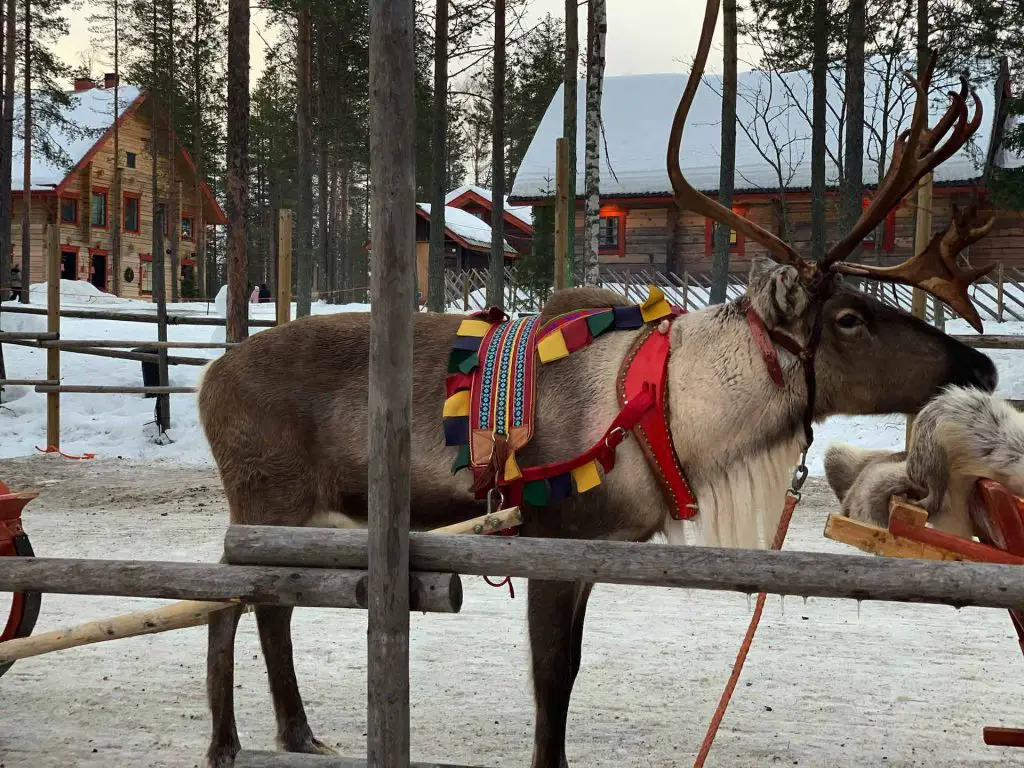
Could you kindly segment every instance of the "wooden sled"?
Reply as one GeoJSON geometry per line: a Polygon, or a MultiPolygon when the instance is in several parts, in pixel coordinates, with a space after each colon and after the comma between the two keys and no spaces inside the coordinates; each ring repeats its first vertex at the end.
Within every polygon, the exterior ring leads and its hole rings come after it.
{"type": "MultiPolygon", "coordinates": [[[[900,497],[893,497],[890,502],[889,526],[885,528],[865,523],[840,515],[831,515],[827,518],[824,536],[874,554],[905,558],[1024,565],[1024,499],[1014,495],[1004,486],[994,481],[984,479],[977,482],[977,490],[984,510],[982,519],[972,519],[978,541],[926,527],[928,512],[900,497]]],[[[985,727],[983,731],[984,743],[991,746],[1024,747],[1024,729],[985,727]]],[[[1017,633],[1019,645],[1024,654],[1024,610],[1009,610],[1010,618],[1017,633]]]]}

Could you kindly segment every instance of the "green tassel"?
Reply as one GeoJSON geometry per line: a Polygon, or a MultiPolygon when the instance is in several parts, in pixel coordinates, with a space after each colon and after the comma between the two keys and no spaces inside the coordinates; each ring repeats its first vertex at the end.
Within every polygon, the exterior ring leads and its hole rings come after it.
{"type": "Polygon", "coordinates": [[[548,502],[548,489],[547,482],[543,479],[530,482],[525,484],[523,490],[523,499],[525,504],[538,507],[546,506],[548,502]]]}
{"type": "Polygon", "coordinates": [[[459,446],[457,453],[452,465],[451,471],[453,475],[459,471],[469,466],[470,462],[470,451],[468,443],[463,445],[459,446]]]}
{"type": "Polygon", "coordinates": [[[609,329],[614,324],[614,311],[608,311],[586,317],[586,321],[592,337],[595,338],[609,329]]]}
{"type": "Polygon", "coordinates": [[[471,352],[468,357],[462,360],[458,366],[458,370],[466,374],[470,373],[475,368],[478,366],[479,362],[478,354],[475,352],[471,352]]]}

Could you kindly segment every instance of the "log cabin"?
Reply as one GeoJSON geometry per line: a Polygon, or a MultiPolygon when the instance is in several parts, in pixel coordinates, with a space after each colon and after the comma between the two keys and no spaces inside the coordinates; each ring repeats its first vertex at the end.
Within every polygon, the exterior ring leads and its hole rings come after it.
{"type": "Polygon", "coordinates": [[[65,153],[65,163],[55,163],[33,152],[31,167],[30,222],[31,276],[21,267],[24,194],[23,147],[16,141],[12,177],[12,262],[32,284],[46,281],[44,225],[58,224],[62,279],[87,281],[103,292],[114,293],[112,227],[120,227],[120,297],[145,299],[152,296],[154,200],[152,182],[151,134],[154,122],[157,127],[157,205],[164,209],[165,286],[168,301],[172,296],[172,279],[180,285],[196,280],[196,253],[202,254],[207,226],[226,225],[226,215],[185,149],[167,130],[166,116],[154,109],[144,90],[126,84],[118,87],[118,154],[114,153],[114,79],[108,74],[100,85],[87,78],[76,78],[66,118],[77,130],[51,130],[50,137],[65,153]],[[178,238],[179,268],[173,275],[170,254],[172,237],[178,238]],[[112,197],[117,187],[115,173],[120,177],[121,199],[118,216],[112,197]],[[171,186],[171,158],[173,154],[174,190],[171,186]]]}
{"type": "MultiPolygon", "coordinates": [[[[599,161],[601,194],[599,256],[602,267],[628,272],[647,270],[706,273],[711,269],[713,226],[708,219],[676,208],[666,170],[665,153],[673,116],[688,75],[672,73],[605,77],[602,102],[603,137],[599,161]]],[[[811,85],[808,72],[777,74],[749,71],[739,73],[733,209],[792,243],[800,253],[810,253],[811,223],[811,85]]],[[[976,192],[984,202],[978,216],[996,215],[997,221],[991,233],[962,254],[976,266],[995,262],[1024,269],[1024,215],[999,209],[989,202],[983,182],[986,166],[1013,168],[1024,166],[1024,159],[999,148],[998,140],[1012,118],[1003,117],[1009,79],[1004,68],[998,78],[976,86],[983,108],[983,122],[971,142],[934,171],[933,232],[948,227],[953,203],[963,204],[976,192]]],[[[888,155],[880,153],[910,123],[915,95],[909,85],[877,59],[869,59],[866,76],[865,107],[864,208],[888,164],[888,155]]],[[[721,75],[705,75],[699,86],[683,134],[680,155],[682,171],[698,190],[715,198],[720,184],[721,113],[721,75]]],[[[556,138],[562,135],[563,89],[559,87],[534,135],[511,187],[510,204],[552,205],[556,138]]],[[[838,181],[842,158],[839,118],[843,111],[842,70],[829,80],[826,173],[826,236],[829,244],[840,238],[838,181]]],[[[914,195],[910,195],[863,244],[860,259],[886,264],[908,258],[914,246],[914,195]]],[[[575,247],[577,263],[583,256],[585,81],[578,82],[575,247]]],[[[764,248],[730,232],[730,272],[746,275],[752,258],[767,254],[764,248]]],[[[942,93],[959,89],[957,81],[934,78],[929,124],[933,124],[948,103],[942,93]]]]}

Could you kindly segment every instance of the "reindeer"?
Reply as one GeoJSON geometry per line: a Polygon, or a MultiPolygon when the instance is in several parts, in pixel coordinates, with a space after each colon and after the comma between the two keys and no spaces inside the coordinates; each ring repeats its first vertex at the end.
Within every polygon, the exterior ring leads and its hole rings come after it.
{"type": "Polygon", "coordinates": [[[894,495],[902,495],[914,501],[929,512],[928,522],[935,527],[968,538],[977,533],[985,515],[979,515],[981,501],[976,493],[976,482],[983,478],[996,480],[1017,496],[1024,496],[1024,416],[1004,399],[973,388],[950,386],[925,406],[914,420],[908,451],[863,450],[844,444],[830,445],[826,453],[825,466],[827,481],[841,503],[843,515],[885,527],[888,523],[889,499],[894,495]]]}
{"type": "MultiPolygon", "coordinates": [[[[536,385],[535,437],[518,455],[523,468],[566,459],[598,441],[620,409],[615,390],[622,361],[640,340],[658,331],[668,336],[667,423],[675,456],[697,498],[697,518],[677,521],[637,438],[620,443],[613,470],[595,490],[538,508],[525,504],[521,536],[644,542],[662,532],[674,543],[764,546],[776,527],[792,468],[800,464],[813,435],[812,424],[835,414],[913,413],[950,383],[994,391],[997,373],[991,359],[901,311],[843,286],[843,274],[921,286],[977,326],[981,324],[965,290],[984,270],[960,270],[955,255],[985,234],[992,223],[972,229],[968,210],[922,251],[897,267],[880,268],[842,262],[926,174],[951,154],[978,128],[980,113],[967,120],[966,85],[934,129],[926,127],[928,69],[920,82],[912,126],[897,141],[885,182],[852,230],[817,263],[807,262],[776,236],[691,188],[678,166],[682,131],[710,46],[720,1],[709,0],[696,61],[675,116],[668,145],[668,170],[678,205],[743,233],[775,256],[752,267],[749,289],[741,299],[664,320],[659,326],[604,334],[570,356],[539,368],[536,385]]],[[[200,418],[225,489],[232,523],[302,526],[339,513],[358,524],[366,520],[369,314],[340,314],[304,318],[254,336],[207,366],[198,393],[200,418]]],[[[456,451],[446,445],[441,424],[448,353],[462,318],[422,312],[414,321],[411,520],[415,530],[434,527],[482,513],[467,480],[449,471],[456,451]]],[[[573,684],[580,668],[584,618],[592,584],[529,580],[528,618],[535,705],[533,768],[564,766],[567,713],[573,684]]],[[[277,742],[287,752],[330,753],[309,728],[295,677],[290,632],[291,608],[265,605],[255,610],[277,721],[277,742]]],[[[207,690],[213,723],[207,766],[228,767],[240,748],[233,711],[233,645],[240,609],[229,608],[210,617],[207,690]]],[[[621,298],[596,288],[557,291],[542,312],[542,322],[574,308],[621,306],[621,298]]]]}

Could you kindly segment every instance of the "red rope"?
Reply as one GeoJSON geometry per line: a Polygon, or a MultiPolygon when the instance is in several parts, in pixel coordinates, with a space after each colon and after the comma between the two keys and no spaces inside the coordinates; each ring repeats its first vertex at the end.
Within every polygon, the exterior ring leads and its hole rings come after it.
{"type": "MultiPolygon", "coordinates": [[[[709,753],[722,720],[729,704],[762,614],[767,593],[760,592],[757,598],[754,611],[749,623],[748,628],[738,653],[730,676],[713,716],[694,764],[694,768],[702,768],[709,753]]],[[[772,545],[773,550],[781,550],[795,508],[799,497],[789,492],[772,545]]]]}
{"type": "Polygon", "coordinates": [[[74,455],[66,453],[54,446],[48,446],[44,449],[36,446],[37,451],[45,453],[57,453],[67,459],[79,460],[96,458],[94,453],[85,453],[81,455],[74,455]]]}
{"type": "Polygon", "coordinates": [[[507,576],[497,583],[493,583],[487,575],[482,577],[489,586],[499,588],[507,584],[509,589],[510,599],[514,599],[515,596],[513,584],[511,578],[507,576]]]}

